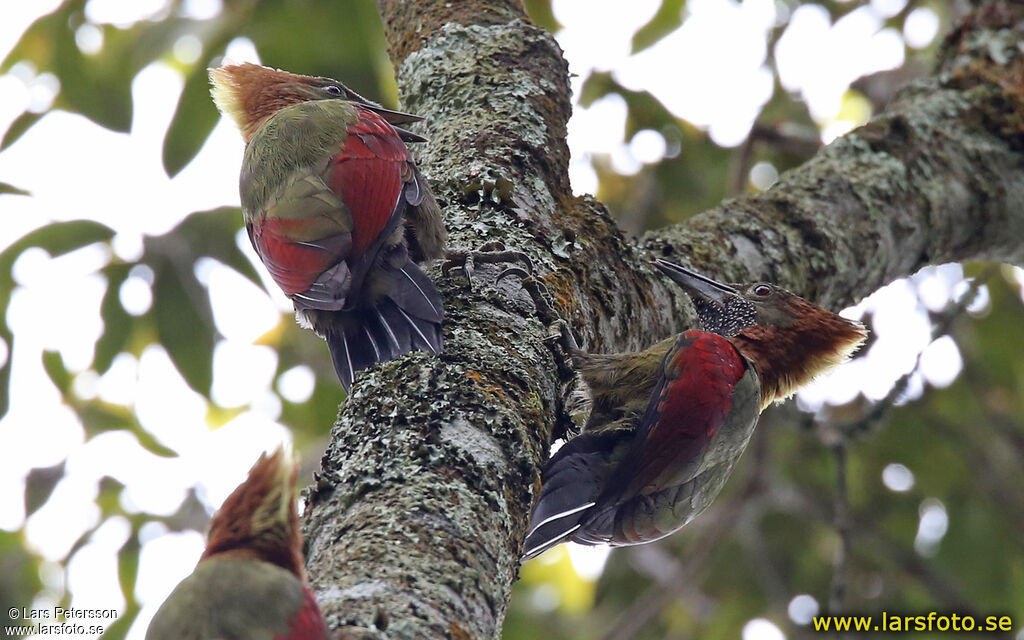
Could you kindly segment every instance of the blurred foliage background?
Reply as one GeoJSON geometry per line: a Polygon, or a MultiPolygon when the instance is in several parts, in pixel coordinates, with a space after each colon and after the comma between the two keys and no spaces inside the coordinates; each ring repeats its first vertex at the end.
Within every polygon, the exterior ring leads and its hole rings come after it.
{"type": "MultiPolygon", "coordinates": [[[[799,638],[813,634],[808,624],[815,612],[1014,614],[1016,631],[1024,629],[1024,375],[1024,270],[1005,266],[967,265],[928,270],[858,308],[876,337],[860,357],[875,362],[836,382],[844,389],[770,409],[722,496],[696,524],[657,544],[571,558],[562,547],[523,567],[505,625],[505,638],[799,638]],[[920,336],[910,355],[885,358],[899,333],[893,322],[920,336]],[[928,360],[941,360],[952,375],[928,374],[928,360]]],[[[127,231],[99,212],[76,209],[10,225],[0,238],[0,364],[0,436],[11,457],[27,431],[42,428],[27,410],[7,413],[10,406],[35,402],[28,394],[12,398],[21,356],[42,364],[46,398],[56,398],[80,426],[76,448],[110,432],[123,432],[156,458],[176,458],[183,450],[138,412],[135,398],[97,392],[117,362],[137,362],[152,348],[163,349],[182,381],[202,399],[202,429],[217,431],[246,412],[264,412],[289,431],[309,470],[315,468],[342,396],[321,340],[297,328],[244,241],[237,202],[200,211],[180,210],[177,221],[127,251],[117,241],[127,231]],[[217,376],[235,375],[215,362],[225,331],[204,267],[210,260],[278,299],[272,328],[249,342],[274,353],[264,396],[225,402],[214,392],[217,376]],[[95,315],[100,321],[84,361],[33,337],[12,308],[34,265],[89,250],[100,257],[87,269],[103,283],[96,304],[67,309],[59,297],[34,311],[76,326],[95,315]],[[287,391],[288,375],[306,380],[304,392],[287,391]],[[130,303],[139,286],[148,290],[148,303],[130,303]]],[[[628,86],[614,69],[588,66],[573,81],[579,111],[601,104],[625,105],[624,124],[608,124],[620,149],[644,136],[656,149],[622,163],[610,152],[574,149],[576,190],[593,188],[632,234],[680,221],[733,195],[769,188],[779,173],[809,158],[823,141],[865,121],[908,79],[928,73],[938,37],[919,43],[906,24],[928,11],[942,34],[958,15],[957,2],[903,0],[808,2],[777,0],[766,31],[763,67],[772,79],[767,103],[749,106],[758,116],[743,139],[724,141],[670,110],[652,89],[628,86]],[[809,8],[827,24],[838,25],[857,12],[874,11],[886,33],[903,34],[903,65],[854,80],[834,112],[824,117],[781,80],[775,54],[796,13],[809,8]]],[[[104,0],[66,0],[30,24],[0,65],[0,73],[24,83],[30,98],[11,118],[0,142],[0,161],[52,113],[75,113],[108,130],[132,134],[140,103],[132,85],[142,70],[157,64],[179,73],[183,86],[165,133],[152,149],[169,177],[179,175],[202,150],[219,119],[209,98],[206,69],[234,45],[275,67],[340,78],[359,92],[396,107],[396,91],[375,6],[370,0],[154,0],[128,21],[101,19],[104,0]]],[[[79,603],[91,586],[68,570],[108,523],[119,523],[107,580],[117,589],[121,617],[104,638],[142,637],[145,602],[141,550],[160,536],[202,528],[217,502],[194,488],[170,510],[151,510],[127,500],[128,480],[105,474],[81,494],[94,503],[91,515],[59,552],[45,551],[47,531],[32,530],[31,521],[71,481],[66,458],[3,483],[6,518],[0,518],[0,604],[79,603]]],[[[751,0],[662,0],[627,37],[634,56],[677,36],[703,7],[765,5],[751,0]]],[[[568,0],[525,0],[532,19],[561,37],[568,0]]],[[[0,174],[0,207],[9,211],[41,194],[0,174]]],[[[143,186],[111,178],[111,185],[145,217],[150,195],[143,186]]],[[[60,190],[62,173],[91,158],[64,158],[55,139],[49,171],[60,190]]],[[[715,69],[715,60],[694,58],[673,63],[715,69]]],[[[664,68],[663,82],[675,82],[674,68],[664,68]]]]}

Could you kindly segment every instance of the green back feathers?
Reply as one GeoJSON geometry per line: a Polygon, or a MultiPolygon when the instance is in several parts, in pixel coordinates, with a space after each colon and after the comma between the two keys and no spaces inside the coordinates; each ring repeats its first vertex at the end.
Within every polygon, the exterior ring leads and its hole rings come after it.
{"type": "Polygon", "coordinates": [[[241,173],[241,193],[243,210],[247,217],[257,215],[273,205],[272,199],[298,174],[318,173],[335,154],[339,153],[347,137],[347,128],[358,120],[358,112],[353,103],[345,100],[317,100],[297,104],[284,108],[271,117],[258,128],[246,147],[241,173]]]}
{"type": "Polygon", "coordinates": [[[249,640],[272,640],[288,636],[290,621],[305,603],[304,583],[289,572],[269,564],[236,557],[224,557],[200,564],[193,574],[180,583],[156,613],[146,635],[146,640],[175,640],[209,638],[245,638],[249,640]]]}

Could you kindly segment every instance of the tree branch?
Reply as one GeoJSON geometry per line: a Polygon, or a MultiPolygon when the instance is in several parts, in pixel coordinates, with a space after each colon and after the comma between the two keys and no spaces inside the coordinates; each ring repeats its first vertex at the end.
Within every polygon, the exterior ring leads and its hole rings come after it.
{"type": "Polygon", "coordinates": [[[812,160],[785,175],[766,193],[731,200],[680,225],[648,235],[642,246],[661,255],[684,257],[710,273],[738,281],[766,278],[831,307],[849,304],[895,278],[907,275],[929,264],[979,259],[1021,264],[1024,260],[1024,211],[1018,205],[1024,195],[1022,168],[1024,141],[1024,96],[1021,53],[1015,46],[1022,34],[1022,7],[990,1],[970,15],[946,45],[937,76],[911,84],[896,96],[887,110],[867,124],[821,150],[812,160]]]}
{"type": "MultiPolygon", "coordinates": [[[[361,374],[335,425],[317,484],[309,493],[304,521],[310,579],[336,638],[493,638],[499,634],[539,473],[561,405],[561,385],[551,353],[543,343],[548,306],[571,323],[593,351],[636,349],[692,323],[681,294],[650,273],[647,253],[628,243],[602,206],[592,199],[570,196],[564,128],[570,111],[566,65],[552,37],[528,22],[516,0],[378,0],[406,109],[428,117],[424,130],[432,137],[420,158],[444,208],[452,248],[466,250],[494,239],[528,255],[549,299],[540,306],[511,278],[493,281],[500,266],[486,265],[472,289],[462,278],[442,278],[436,264],[430,271],[446,301],[445,352],[438,359],[418,352],[361,374]]],[[[1020,73],[1019,31],[999,32],[1006,20],[982,10],[949,49],[942,75],[903,92],[881,118],[827,148],[764,195],[739,199],[645,240],[641,248],[693,264],[717,276],[768,277],[829,306],[844,304],[929,262],[976,258],[1024,262],[1024,174],[1021,170],[1024,111],[1016,85],[1005,85],[1020,73]],[[1003,63],[989,58],[992,50],[1004,53],[1003,63]]],[[[1021,10],[1007,14],[1019,25],[1021,10]]]]}

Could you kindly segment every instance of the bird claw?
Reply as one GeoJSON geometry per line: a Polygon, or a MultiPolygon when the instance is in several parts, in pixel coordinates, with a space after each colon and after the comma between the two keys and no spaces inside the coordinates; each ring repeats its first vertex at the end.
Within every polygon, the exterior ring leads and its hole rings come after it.
{"type": "MultiPolygon", "coordinates": [[[[547,326],[561,319],[556,313],[550,300],[551,295],[547,288],[541,280],[532,275],[528,275],[520,280],[521,288],[527,292],[534,304],[538,318],[547,326]]],[[[511,271],[511,269],[505,271],[511,271]]]]}
{"type": "Polygon", "coordinates": [[[559,318],[550,300],[551,296],[547,288],[541,280],[535,276],[533,264],[527,255],[521,252],[505,250],[504,244],[498,252],[481,254],[487,257],[487,262],[493,262],[515,260],[523,261],[524,267],[515,266],[504,269],[495,279],[494,284],[498,285],[505,277],[518,276],[520,279],[520,286],[527,292],[534,304],[538,316],[544,324],[550,324],[559,318]]]}
{"type": "Polygon", "coordinates": [[[559,377],[563,379],[569,379],[575,377],[576,373],[573,356],[581,350],[576,341],[567,322],[560,318],[549,324],[549,330],[556,331],[544,338],[544,342],[552,352],[558,369],[559,377]]]}
{"type": "Polygon", "coordinates": [[[463,251],[448,251],[447,259],[442,266],[442,273],[446,276],[454,269],[459,269],[465,274],[469,286],[472,291],[476,264],[493,264],[504,262],[520,261],[525,264],[525,269],[515,267],[504,270],[496,279],[496,284],[504,277],[514,274],[525,273],[527,277],[534,272],[533,264],[528,255],[520,251],[510,250],[500,241],[492,241],[481,245],[477,250],[463,251]]]}
{"type": "Polygon", "coordinates": [[[446,277],[453,269],[460,269],[465,275],[470,289],[472,291],[475,265],[517,261],[524,266],[514,266],[506,268],[495,277],[494,284],[498,285],[505,278],[515,276],[519,277],[521,287],[527,292],[534,304],[538,318],[548,326],[558,318],[551,302],[551,296],[543,282],[536,277],[533,263],[527,254],[520,251],[510,250],[501,241],[492,241],[481,245],[478,249],[470,251],[453,251],[448,253],[448,259],[442,266],[442,272],[446,277]]]}
{"type": "Polygon", "coordinates": [[[521,280],[525,280],[528,278],[532,277],[532,271],[519,267],[509,267],[500,273],[495,279],[495,284],[498,284],[503,278],[514,275],[519,276],[521,280]]]}
{"type": "Polygon", "coordinates": [[[544,338],[544,342],[549,345],[557,345],[562,346],[567,353],[574,349],[580,349],[577,344],[567,322],[560,318],[549,325],[548,329],[552,332],[544,338]]]}
{"type": "MultiPolygon", "coordinates": [[[[574,356],[581,351],[572,333],[568,323],[560,318],[549,324],[549,331],[554,331],[542,340],[551,352],[555,363],[559,380],[571,386],[577,378],[574,356]]],[[[572,419],[572,413],[566,408],[564,396],[560,396],[556,417],[556,423],[553,429],[552,440],[563,438],[568,439],[580,433],[580,426],[572,419]]]]}

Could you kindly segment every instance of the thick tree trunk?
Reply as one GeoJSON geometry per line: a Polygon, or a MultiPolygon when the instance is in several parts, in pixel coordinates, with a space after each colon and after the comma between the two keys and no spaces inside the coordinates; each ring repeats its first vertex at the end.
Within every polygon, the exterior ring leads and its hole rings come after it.
{"type": "Polygon", "coordinates": [[[652,255],[664,255],[729,280],[768,278],[834,308],[848,304],[884,283],[931,263],[975,258],[1024,263],[1024,102],[1021,91],[1024,10],[1003,2],[988,2],[948,41],[939,75],[908,88],[873,122],[831,145],[764,195],[740,198],[632,245],[596,200],[572,197],[568,185],[565,125],[571,109],[566,66],[553,37],[529,23],[516,0],[379,0],[406,110],[425,115],[430,139],[421,159],[444,207],[453,249],[471,249],[494,239],[529,256],[536,279],[521,288],[519,275],[494,281],[502,265],[480,265],[472,287],[454,272],[445,280],[436,264],[431,272],[446,300],[445,353],[437,359],[419,352],[361,375],[334,428],[320,479],[309,495],[304,522],[310,577],[329,624],[339,638],[493,638],[499,635],[542,462],[562,406],[556,362],[542,340],[555,316],[567,319],[587,347],[599,351],[637,349],[691,323],[680,294],[645,266],[652,255]],[[537,306],[526,289],[538,290],[545,302],[537,306]]]}

